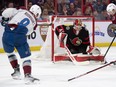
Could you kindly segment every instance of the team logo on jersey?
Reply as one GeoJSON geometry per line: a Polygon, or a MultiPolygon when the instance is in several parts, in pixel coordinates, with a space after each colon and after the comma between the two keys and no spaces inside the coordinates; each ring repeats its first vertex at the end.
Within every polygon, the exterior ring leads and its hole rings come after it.
{"type": "Polygon", "coordinates": [[[66,30],[69,30],[71,28],[68,26],[67,25],[66,30]]]}

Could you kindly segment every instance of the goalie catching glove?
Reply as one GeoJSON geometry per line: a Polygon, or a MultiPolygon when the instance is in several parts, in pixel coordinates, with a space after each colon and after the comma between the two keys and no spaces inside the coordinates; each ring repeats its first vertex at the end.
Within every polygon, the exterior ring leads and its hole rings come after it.
{"type": "Polygon", "coordinates": [[[66,46],[67,36],[69,36],[65,33],[60,33],[59,36],[59,41],[60,47],[64,48],[66,46]]]}

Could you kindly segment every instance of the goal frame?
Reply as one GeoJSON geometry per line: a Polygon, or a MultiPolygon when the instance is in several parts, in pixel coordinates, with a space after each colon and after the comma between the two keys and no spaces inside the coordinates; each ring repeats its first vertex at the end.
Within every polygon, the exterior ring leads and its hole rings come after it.
{"type": "MultiPolygon", "coordinates": [[[[90,44],[93,46],[95,45],[95,36],[94,36],[94,31],[95,31],[95,21],[93,16],[52,16],[52,22],[55,22],[55,18],[57,19],[58,17],[60,17],[60,18],[80,18],[80,19],[83,19],[83,18],[91,18],[91,21],[92,21],[92,34],[91,35],[92,35],[92,43],[90,44]],[[56,17],[57,17],[57,18],[56,17]]],[[[55,53],[54,53],[54,34],[56,33],[54,32],[54,23],[52,24],[52,35],[51,35],[52,40],[51,40],[51,52],[52,52],[51,57],[53,58],[51,59],[53,62],[60,61],[60,60],[65,60],[67,58],[66,56],[59,56],[59,57],[57,57],[54,55],[55,53]]]]}

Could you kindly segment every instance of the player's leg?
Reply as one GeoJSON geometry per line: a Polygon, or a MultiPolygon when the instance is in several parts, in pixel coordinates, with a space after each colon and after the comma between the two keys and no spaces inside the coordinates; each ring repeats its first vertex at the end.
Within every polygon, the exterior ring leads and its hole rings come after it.
{"type": "Polygon", "coordinates": [[[39,81],[39,79],[32,77],[31,74],[32,69],[31,62],[31,54],[29,46],[27,42],[24,43],[24,44],[16,47],[16,49],[17,49],[22,61],[22,64],[24,72],[26,83],[34,82],[35,81],[39,81]]]}
{"type": "Polygon", "coordinates": [[[14,70],[14,72],[10,75],[14,78],[12,79],[19,79],[20,77],[20,70],[17,58],[13,51],[14,51],[14,45],[13,41],[14,43],[13,39],[13,35],[14,34],[10,33],[5,32],[3,35],[2,39],[3,45],[3,47],[5,51],[7,54],[9,61],[11,65],[14,70]]]}

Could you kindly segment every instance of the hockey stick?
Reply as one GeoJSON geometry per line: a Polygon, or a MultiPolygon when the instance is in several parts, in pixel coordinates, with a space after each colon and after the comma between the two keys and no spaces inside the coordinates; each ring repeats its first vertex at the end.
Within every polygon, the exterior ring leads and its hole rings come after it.
{"type": "Polygon", "coordinates": [[[65,33],[60,33],[59,36],[60,46],[61,48],[65,48],[66,52],[68,56],[75,65],[83,65],[88,64],[88,61],[80,62],[77,61],[74,56],[70,51],[66,45],[68,35],[65,33]]]}
{"type": "Polygon", "coordinates": [[[65,44],[65,48],[67,52],[67,54],[71,60],[76,66],[78,62],[76,60],[73,56],[69,49],[68,49],[66,45],[65,44]]]}
{"type": "Polygon", "coordinates": [[[93,72],[103,68],[112,64],[116,62],[116,61],[113,61],[109,63],[97,68],[87,72],[78,76],[74,77],[70,79],[67,80],[70,81],[78,78],[86,75],[93,72]]]}
{"type": "Polygon", "coordinates": [[[56,19],[57,21],[57,16],[54,17],[53,22],[52,20],[52,16],[49,17],[50,21],[51,22],[47,22],[42,24],[38,24],[38,26],[50,26],[55,23],[56,19]]]}
{"type": "Polygon", "coordinates": [[[104,55],[104,59],[105,58],[110,48],[116,37],[116,35],[115,35],[110,44],[107,50],[104,55]]]}
{"type": "MultiPolygon", "coordinates": [[[[116,62],[116,61],[113,61],[100,67],[94,69],[85,73],[78,76],[74,77],[70,79],[67,80],[70,81],[78,78],[86,75],[95,71],[103,68],[107,66],[116,62]]],[[[116,37],[116,35],[112,40],[104,56],[104,59],[107,54],[112,44],[116,37]]]]}
{"type": "Polygon", "coordinates": [[[65,33],[60,33],[59,35],[60,47],[65,48],[67,54],[73,63],[76,65],[77,61],[76,60],[72,55],[72,54],[66,45],[68,35],[65,33]]]}

